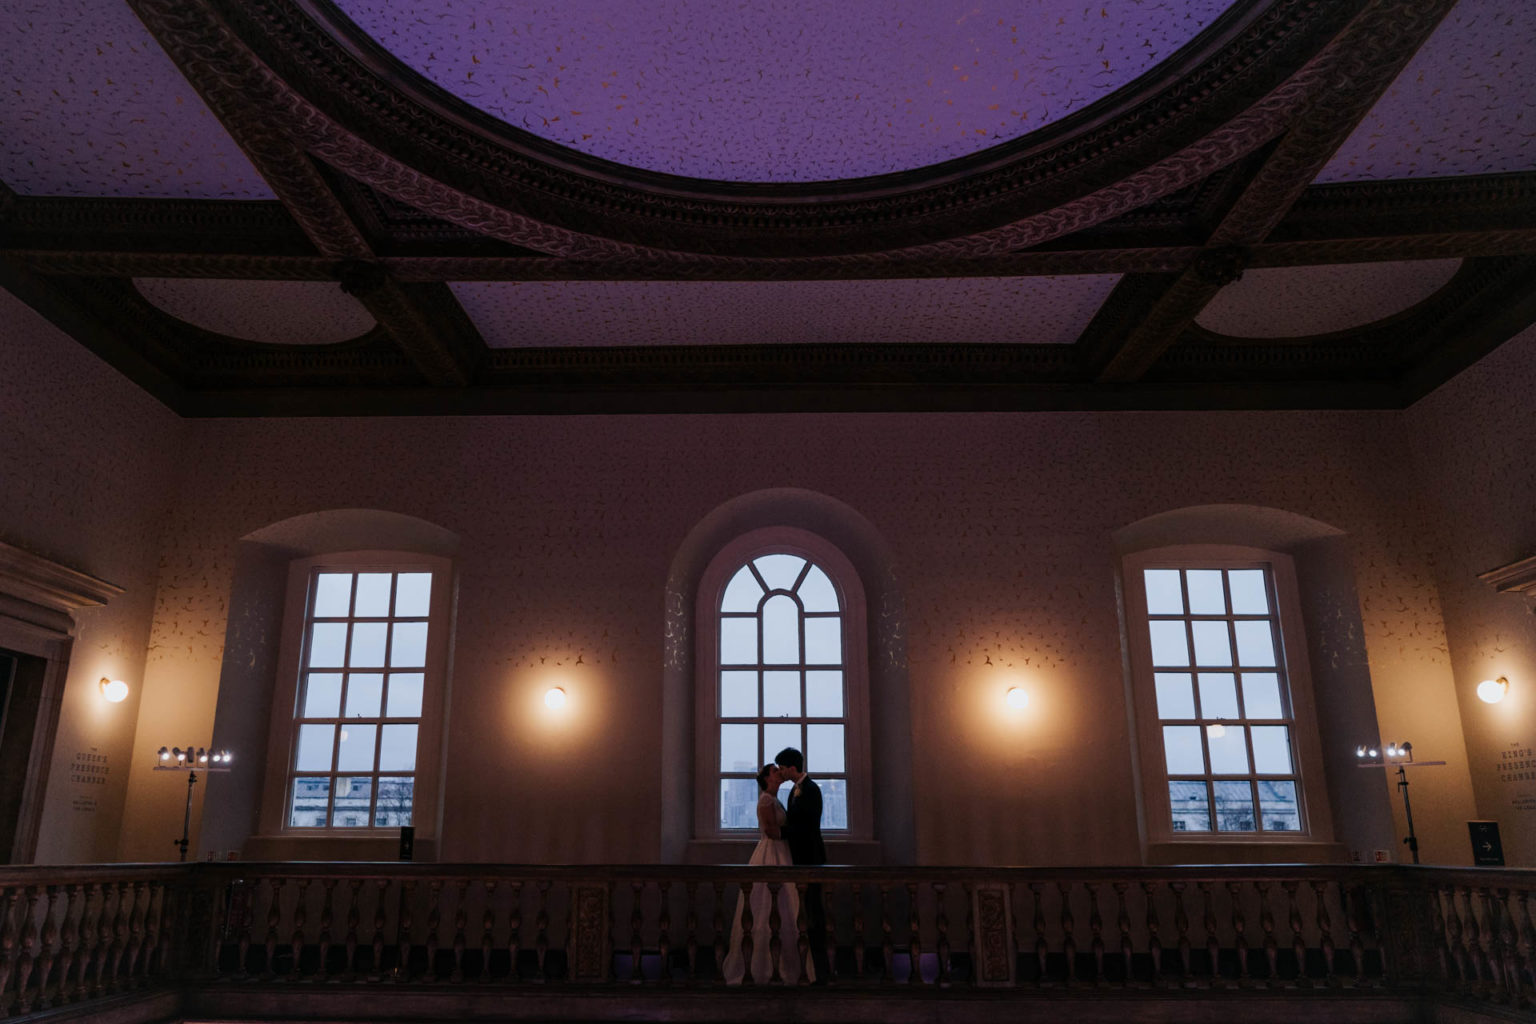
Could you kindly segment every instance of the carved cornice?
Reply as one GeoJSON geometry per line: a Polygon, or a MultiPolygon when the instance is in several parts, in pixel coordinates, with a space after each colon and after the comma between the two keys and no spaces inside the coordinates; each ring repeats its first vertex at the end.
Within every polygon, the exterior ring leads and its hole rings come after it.
{"type": "Polygon", "coordinates": [[[12,545],[0,542],[0,620],[7,620],[49,638],[62,638],[71,635],[74,613],[82,608],[102,606],[124,592],[123,588],[12,545]]]}
{"type": "Polygon", "coordinates": [[[1492,587],[1499,593],[1517,593],[1529,597],[1536,598],[1536,556],[1531,556],[1479,574],[1478,578],[1492,587]]]}

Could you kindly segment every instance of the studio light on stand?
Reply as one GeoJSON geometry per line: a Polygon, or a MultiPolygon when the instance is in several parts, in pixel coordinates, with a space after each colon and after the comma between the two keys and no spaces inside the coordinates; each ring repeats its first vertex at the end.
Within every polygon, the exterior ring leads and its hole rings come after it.
{"type": "Polygon", "coordinates": [[[198,771],[209,773],[225,773],[231,770],[232,755],[226,748],[214,751],[189,745],[185,748],[162,746],[157,753],[157,763],[153,771],[181,771],[187,773],[187,789],[184,814],[183,831],[180,839],[173,840],[173,844],[180,847],[180,861],[186,862],[189,841],[191,801],[198,771]]]}
{"type": "Polygon", "coordinates": [[[1356,749],[1357,766],[1363,768],[1389,768],[1395,766],[1398,776],[1397,787],[1402,797],[1408,834],[1403,843],[1409,847],[1414,865],[1420,863],[1419,848],[1412,817],[1406,768],[1411,767],[1444,766],[1446,761],[1415,761],[1413,757],[1413,746],[1409,741],[1388,743],[1384,749],[1373,745],[1358,745],[1356,749]]]}

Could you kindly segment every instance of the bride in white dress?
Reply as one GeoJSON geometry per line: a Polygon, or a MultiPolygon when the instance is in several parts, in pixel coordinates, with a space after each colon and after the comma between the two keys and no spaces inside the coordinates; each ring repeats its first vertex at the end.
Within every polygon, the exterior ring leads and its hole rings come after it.
{"type": "MultiPolygon", "coordinates": [[[[760,794],[757,810],[761,836],[748,862],[750,866],[793,866],[787,840],[780,836],[786,812],[775,794],[784,779],[776,765],[767,764],[759,772],[757,778],[760,794]]],[[[771,916],[773,896],[767,883],[756,883],[751,886],[752,936],[751,971],[753,982],[759,984],[769,982],[773,975],[771,916]]],[[[798,946],[798,893],[794,884],[786,882],[779,889],[780,944],[779,975],[786,985],[800,982],[802,970],[798,946]]],[[[739,985],[744,981],[746,965],[743,956],[742,902],[739,897],[731,932],[730,948],[721,968],[727,985],[739,985]]]]}

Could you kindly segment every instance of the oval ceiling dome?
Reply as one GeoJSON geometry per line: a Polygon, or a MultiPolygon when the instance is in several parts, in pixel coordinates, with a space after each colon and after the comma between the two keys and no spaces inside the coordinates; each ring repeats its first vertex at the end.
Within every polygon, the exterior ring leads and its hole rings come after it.
{"type": "Polygon", "coordinates": [[[503,0],[334,0],[336,6],[384,50],[444,90],[505,123],[593,157],[654,172],[731,182],[798,183],[867,177],[924,167],[973,154],[1038,129],[1099,100],[1161,63],[1219,17],[1232,0],[1034,0],[1006,3],[942,0],[773,0],[765,3],[700,0],[514,2],[503,0]]]}
{"type": "Polygon", "coordinates": [[[271,344],[302,345],[332,344],[357,338],[373,329],[376,321],[364,306],[334,282],[160,278],[137,278],[133,285],[148,302],[171,315],[210,332],[243,340],[271,344]]]}

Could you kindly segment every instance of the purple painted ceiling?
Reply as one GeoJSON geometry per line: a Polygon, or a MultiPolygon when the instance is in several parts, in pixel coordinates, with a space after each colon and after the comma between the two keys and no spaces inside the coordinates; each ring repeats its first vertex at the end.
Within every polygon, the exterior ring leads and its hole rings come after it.
{"type": "Polygon", "coordinates": [[[0,6],[0,78],[6,94],[0,105],[0,182],[27,195],[267,199],[273,194],[237,146],[123,0],[9,0],[0,6]]]}
{"type": "Polygon", "coordinates": [[[1318,182],[1427,177],[1536,170],[1536,6],[1529,0],[1461,0],[1319,175],[1318,182]]]}
{"type": "Polygon", "coordinates": [[[1007,3],[931,0],[778,0],[774,2],[683,0],[625,4],[606,0],[517,3],[505,0],[338,0],[338,6],[379,43],[439,86],[511,125],[594,156],[656,172],[729,181],[800,182],[860,177],[921,167],[970,154],[1020,136],[1095,102],[1165,60],[1226,9],[1232,0],[1035,0],[1007,3]]]}
{"type": "Polygon", "coordinates": [[[375,327],[375,320],[356,298],[343,292],[339,284],[322,282],[248,280],[240,281],[173,278],[135,278],[134,286],[151,303],[166,312],[206,330],[244,340],[274,344],[326,345],[359,337],[375,327]]]}
{"type": "Polygon", "coordinates": [[[1255,269],[1247,271],[1239,281],[1222,289],[1196,320],[1200,326],[1215,332],[1238,337],[1298,337],[1333,332],[1377,321],[1415,305],[1446,284],[1461,265],[1460,259],[1255,269]]]}
{"type": "Polygon", "coordinates": [[[1076,340],[1120,277],[1103,276],[791,282],[460,282],[451,286],[490,346],[500,348],[558,346],[920,342],[1068,344],[1076,340]]]}

